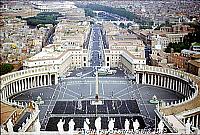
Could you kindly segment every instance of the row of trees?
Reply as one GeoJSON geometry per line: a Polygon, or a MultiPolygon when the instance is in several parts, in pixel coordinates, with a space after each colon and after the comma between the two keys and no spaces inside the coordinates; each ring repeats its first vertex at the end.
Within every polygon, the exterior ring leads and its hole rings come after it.
{"type": "Polygon", "coordinates": [[[154,22],[149,19],[150,18],[145,18],[132,13],[133,12],[130,12],[123,8],[115,8],[107,6],[100,5],[96,4],[89,4],[84,7],[85,8],[98,11],[104,11],[109,13],[116,14],[120,16],[124,17],[131,21],[133,20],[137,23],[141,24],[142,25],[151,25],[152,27],[153,23],[154,22]]]}
{"type": "Polygon", "coordinates": [[[57,12],[42,12],[38,14],[37,15],[37,16],[26,18],[24,19],[27,21],[27,25],[36,26],[39,24],[50,24],[55,25],[59,22],[56,21],[58,17],[62,17],[63,16],[59,13],[57,12]]]}
{"type": "Polygon", "coordinates": [[[14,68],[12,64],[4,63],[0,65],[0,76],[5,74],[11,72],[14,68]]]}
{"type": "Polygon", "coordinates": [[[85,14],[85,16],[95,17],[97,15],[93,12],[94,11],[88,8],[84,8],[85,14]]]}
{"type": "Polygon", "coordinates": [[[169,43],[169,44],[165,50],[166,53],[177,52],[179,52],[180,54],[181,50],[185,49],[189,49],[191,47],[186,44],[183,43],[185,42],[179,42],[177,43],[169,43]]]}
{"type": "Polygon", "coordinates": [[[194,42],[200,43],[200,37],[199,39],[200,35],[200,31],[197,31],[193,33],[188,33],[188,35],[185,35],[183,41],[184,42],[174,43],[169,43],[169,44],[165,50],[165,52],[170,53],[171,53],[171,49],[172,50],[175,52],[179,52],[180,54],[181,50],[185,49],[189,49],[194,42]]]}

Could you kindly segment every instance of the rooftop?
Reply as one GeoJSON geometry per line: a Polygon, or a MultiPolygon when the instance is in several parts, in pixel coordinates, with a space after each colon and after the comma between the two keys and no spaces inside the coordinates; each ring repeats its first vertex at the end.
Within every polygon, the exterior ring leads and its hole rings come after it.
{"type": "Polygon", "coordinates": [[[200,68],[200,60],[189,60],[188,63],[193,65],[199,68],[200,68]]]}
{"type": "Polygon", "coordinates": [[[0,103],[1,105],[1,122],[0,120],[1,124],[2,124],[6,122],[16,110],[17,114],[18,113],[22,112],[23,109],[20,109],[10,105],[6,104],[2,102],[0,103]]]}

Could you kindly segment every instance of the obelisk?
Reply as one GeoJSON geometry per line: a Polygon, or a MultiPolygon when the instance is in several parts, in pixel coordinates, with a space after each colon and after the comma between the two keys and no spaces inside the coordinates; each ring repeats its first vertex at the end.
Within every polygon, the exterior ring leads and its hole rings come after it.
{"type": "Polygon", "coordinates": [[[96,71],[96,93],[95,98],[98,103],[99,97],[99,88],[98,75],[98,71],[96,71]]]}

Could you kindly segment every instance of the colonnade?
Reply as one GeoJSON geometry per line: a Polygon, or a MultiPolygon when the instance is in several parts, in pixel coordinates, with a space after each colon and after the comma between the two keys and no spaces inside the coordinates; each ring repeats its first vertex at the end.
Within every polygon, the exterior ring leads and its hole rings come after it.
{"type": "Polygon", "coordinates": [[[137,72],[136,75],[136,83],[139,84],[139,83],[143,84],[147,84],[151,85],[158,86],[170,89],[171,90],[173,90],[182,94],[187,97],[188,97],[194,93],[194,91],[192,91],[192,89],[189,83],[184,80],[180,78],[178,78],[171,76],[160,74],[153,73],[149,72],[137,72]]]}
{"type": "MultiPolygon", "coordinates": [[[[5,78],[10,78],[11,81],[10,81],[6,79],[2,78],[0,79],[4,79],[1,88],[1,100],[5,100],[9,97],[25,90],[26,90],[39,87],[47,86],[57,84],[58,80],[58,77],[56,72],[47,72],[39,73],[35,72],[31,74],[28,71],[27,74],[25,73],[24,72],[21,78],[15,75],[12,75],[12,79],[9,75],[5,75],[5,78]]],[[[42,70],[37,70],[40,71],[42,70]]],[[[21,72],[23,72],[22,70],[21,72]]]]}

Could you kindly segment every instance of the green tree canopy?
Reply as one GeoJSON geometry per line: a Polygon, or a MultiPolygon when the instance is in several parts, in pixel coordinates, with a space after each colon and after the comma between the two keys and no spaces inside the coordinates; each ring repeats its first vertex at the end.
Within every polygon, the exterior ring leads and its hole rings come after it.
{"type": "Polygon", "coordinates": [[[27,21],[27,25],[36,26],[39,24],[51,24],[55,25],[59,22],[56,21],[58,17],[62,17],[62,15],[57,12],[40,12],[42,13],[38,13],[37,16],[31,17],[24,19],[27,21]]]}
{"type": "Polygon", "coordinates": [[[12,71],[14,68],[12,64],[4,63],[0,65],[0,75],[3,75],[12,71]]]}

